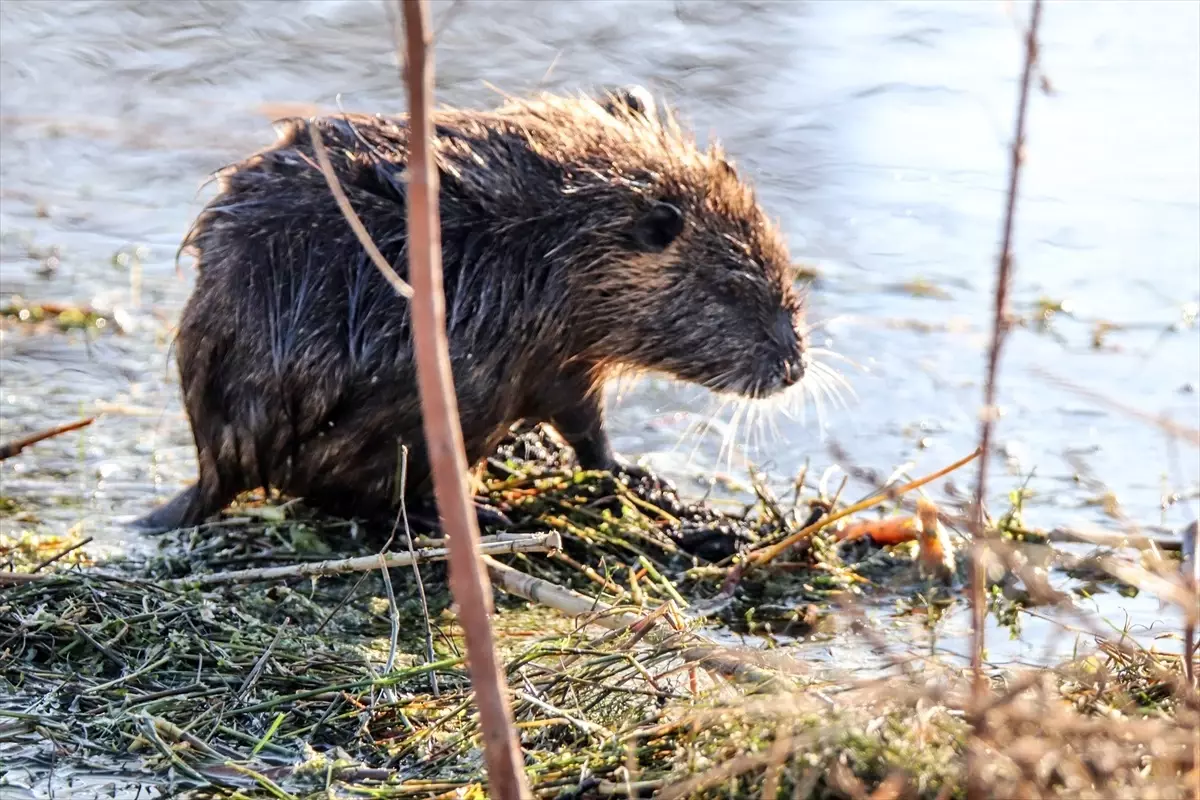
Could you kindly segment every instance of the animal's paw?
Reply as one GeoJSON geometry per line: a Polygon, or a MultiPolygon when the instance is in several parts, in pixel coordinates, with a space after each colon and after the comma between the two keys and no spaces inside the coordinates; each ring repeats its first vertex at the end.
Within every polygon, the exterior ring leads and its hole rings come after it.
{"type": "Polygon", "coordinates": [[[684,529],[674,536],[680,549],[705,561],[716,563],[745,549],[752,542],[746,531],[739,527],[728,523],[701,525],[685,524],[684,529]]]}
{"type": "Polygon", "coordinates": [[[616,456],[613,472],[619,479],[624,478],[624,482],[632,488],[652,489],[660,491],[675,492],[676,488],[672,481],[657,475],[644,466],[631,462],[620,456],[616,456]]]}

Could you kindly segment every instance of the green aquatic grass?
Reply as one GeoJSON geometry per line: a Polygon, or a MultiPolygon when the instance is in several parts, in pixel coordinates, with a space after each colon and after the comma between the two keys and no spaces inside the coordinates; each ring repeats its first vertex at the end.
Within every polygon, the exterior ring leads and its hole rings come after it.
{"type": "MultiPolygon", "coordinates": [[[[961,598],[961,573],[939,582],[921,577],[912,544],[881,549],[868,542],[840,543],[826,530],[790,557],[745,577],[731,596],[722,592],[725,570],[681,552],[682,534],[709,529],[735,531],[749,540],[777,538],[810,518],[809,496],[790,508],[763,494],[738,515],[683,503],[667,486],[626,485],[609,474],[576,472],[550,437],[536,432],[509,440],[481,477],[483,495],[506,512],[519,530],[560,530],[565,553],[506,556],[508,564],[605,601],[661,614],[657,632],[603,632],[520,600],[498,594],[495,623],[531,784],[539,797],[653,796],[719,798],[888,796],[965,797],[965,753],[975,747],[985,760],[990,797],[1183,797],[1197,725],[1195,694],[1181,687],[1181,659],[1114,643],[1061,668],[995,674],[983,737],[972,737],[970,694],[958,666],[929,654],[862,676],[823,669],[765,651],[731,650],[717,659],[698,647],[698,627],[751,634],[768,645],[781,637],[817,635],[855,598],[889,599],[931,619],[961,598]],[[731,678],[730,663],[750,665],[775,680],[752,687],[731,678]]],[[[0,588],[0,758],[14,774],[36,774],[48,753],[81,769],[120,769],[127,786],[151,784],[195,797],[485,797],[478,722],[473,710],[443,564],[423,565],[428,624],[409,568],[391,570],[391,593],[379,573],[195,589],[173,587],[166,580],[190,574],[374,553],[376,535],[351,522],[320,519],[297,504],[271,505],[246,497],[223,522],[167,536],[151,558],[92,561],[85,545],[44,567],[45,579],[0,588]],[[433,662],[424,657],[427,623],[433,640],[433,662]]],[[[28,522],[9,527],[0,539],[3,568],[24,573],[72,546],[28,522]]],[[[994,610],[1017,620],[1034,601],[1003,582],[995,584],[994,610]]]]}

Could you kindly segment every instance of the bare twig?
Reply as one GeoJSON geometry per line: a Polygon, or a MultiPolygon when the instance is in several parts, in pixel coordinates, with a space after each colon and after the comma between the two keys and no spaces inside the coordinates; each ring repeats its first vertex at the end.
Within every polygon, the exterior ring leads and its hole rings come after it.
{"type": "Polygon", "coordinates": [[[437,204],[439,179],[433,159],[433,129],[431,113],[433,89],[432,58],[429,45],[429,10],[426,0],[406,0],[402,6],[406,44],[410,123],[409,179],[407,187],[409,274],[413,284],[412,322],[423,423],[436,500],[450,549],[449,577],[452,594],[458,605],[468,656],[468,666],[482,729],[490,795],[503,800],[531,797],[522,766],[523,760],[515,732],[506,683],[495,648],[489,617],[492,599],[489,578],[483,566],[476,515],[474,511],[447,343],[441,261],[440,217],[437,204]]]}
{"type": "MultiPolygon", "coordinates": [[[[171,586],[202,586],[275,580],[284,578],[328,576],[353,572],[366,572],[385,566],[389,568],[408,566],[412,564],[446,559],[450,551],[445,547],[429,547],[402,553],[377,554],[347,559],[330,560],[207,574],[174,579],[165,584],[171,586]]],[[[504,534],[480,538],[480,554],[495,555],[553,551],[561,548],[561,535],[555,532],[532,534],[504,534]]],[[[0,586],[20,585],[58,578],[67,573],[39,573],[0,571],[0,586]]],[[[100,573],[91,572],[92,577],[100,573]]]]}
{"type": "Polygon", "coordinates": [[[60,560],[72,552],[89,544],[94,538],[89,536],[84,539],[77,542],[40,562],[29,571],[32,573],[38,573],[44,568],[53,564],[60,560]]]}
{"type": "Polygon", "coordinates": [[[379,250],[347,198],[334,171],[317,124],[310,121],[308,126],[314,151],[322,173],[344,217],[373,262],[398,295],[410,300],[413,295],[413,288],[398,275],[379,250]]]}
{"type": "Polygon", "coordinates": [[[559,717],[589,735],[594,735],[602,739],[611,739],[614,733],[603,726],[570,714],[524,691],[518,691],[517,696],[526,702],[554,716],[559,717]]]}
{"type": "Polygon", "coordinates": [[[14,586],[37,582],[48,577],[53,577],[53,574],[33,574],[25,572],[16,572],[4,571],[0,573],[0,587],[7,586],[14,586]]]}
{"type": "MultiPolygon", "coordinates": [[[[653,643],[675,634],[674,630],[665,629],[659,624],[662,609],[643,615],[621,610],[614,606],[499,563],[490,557],[484,557],[488,570],[497,587],[509,593],[557,610],[568,616],[583,618],[584,622],[615,631],[634,629],[653,643]]],[[[785,688],[776,675],[761,669],[751,662],[751,654],[740,654],[697,633],[690,633],[689,640],[695,644],[680,651],[678,655],[684,662],[696,664],[734,680],[760,688],[785,688]]]]}
{"type": "Polygon", "coordinates": [[[1200,447],[1200,429],[1190,428],[1175,422],[1167,417],[1150,414],[1106,396],[1097,391],[1081,386],[1065,378],[1053,374],[1042,368],[1034,368],[1029,370],[1041,379],[1089,400],[1136,418],[1156,427],[1173,439],[1180,439],[1196,447],[1200,447]]]}
{"type": "MultiPolygon", "coordinates": [[[[408,448],[403,446],[400,484],[401,488],[400,499],[400,519],[403,523],[409,551],[414,554],[413,571],[424,623],[425,646],[426,663],[432,663],[436,660],[434,650],[432,628],[425,589],[419,565],[415,558],[415,547],[407,515],[405,492],[407,480],[408,448]]],[[[429,674],[431,693],[435,698],[440,696],[440,691],[436,673],[432,671],[429,674]]]]}
{"type": "Polygon", "coordinates": [[[27,436],[12,442],[0,444],[0,461],[5,460],[18,454],[28,447],[47,439],[89,426],[94,422],[95,417],[90,417],[85,419],[41,431],[27,436]]]}
{"type": "MultiPolygon", "coordinates": [[[[363,556],[354,558],[303,563],[192,576],[172,580],[173,585],[205,586],[218,584],[276,580],[282,578],[326,576],[384,568],[404,567],[412,564],[445,559],[450,552],[447,547],[431,547],[414,551],[363,556]]],[[[541,552],[557,549],[561,546],[561,538],[557,532],[519,536],[511,535],[484,542],[480,548],[484,553],[500,555],[522,552],[541,552]]]]}
{"type": "Polygon", "coordinates": [[[253,666],[238,690],[233,697],[238,700],[246,697],[249,691],[259,679],[273,651],[290,623],[290,617],[285,617],[284,621],[277,629],[273,638],[253,666]]]}
{"type": "Polygon", "coordinates": [[[1177,552],[1183,550],[1183,540],[1175,540],[1160,536],[1152,536],[1140,534],[1127,534],[1077,528],[1056,528],[1043,533],[1049,543],[1080,543],[1113,548],[1131,548],[1141,550],[1156,550],[1177,552]]]}
{"type": "MultiPolygon", "coordinates": [[[[380,570],[388,601],[390,626],[389,649],[383,672],[390,675],[394,667],[398,647],[399,633],[400,628],[399,613],[389,569],[384,562],[385,557],[382,553],[377,556],[380,563],[380,570]]],[[[395,702],[396,697],[394,687],[388,686],[383,689],[385,699],[390,703],[395,702]]],[[[413,550],[410,538],[409,552],[411,556],[413,550]]],[[[413,568],[417,568],[415,560],[413,568]]]]}
{"type": "Polygon", "coordinates": [[[501,564],[490,557],[485,557],[484,561],[496,586],[509,593],[557,610],[571,617],[595,617],[594,623],[612,629],[620,629],[631,626],[642,620],[642,616],[631,612],[615,612],[611,606],[601,601],[501,564]]]}
{"type": "MultiPolygon", "coordinates": [[[[1191,594],[1193,606],[1200,588],[1200,552],[1196,551],[1200,535],[1200,523],[1193,520],[1183,532],[1182,549],[1184,556],[1181,568],[1183,579],[1191,594]]],[[[1197,651],[1196,638],[1196,625],[1190,621],[1185,627],[1184,674],[1190,685],[1196,686],[1195,656],[1197,651]]]]}
{"type": "MultiPolygon", "coordinates": [[[[984,627],[986,609],[983,542],[986,536],[985,505],[988,466],[995,413],[997,375],[1001,349],[1009,326],[1008,313],[1008,299],[1012,269],[1012,241],[1021,167],[1024,153],[1026,116],[1032,76],[1037,58],[1037,33],[1042,11],[1042,0],[1034,0],[1031,18],[1025,41],[1025,55],[1016,115],[1015,133],[1010,152],[1009,179],[1001,245],[997,267],[992,338],[988,354],[980,434],[980,458],[973,519],[973,542],[971,562],[972,652],[972,708],[980,707],[985,687],[983,671],[984,627]]],[[[982,787],[973,748],[968,748],[968,796],[981,797],[982,787]]],[[[976,735],[982,732],[983,719],[975,714],[974,727],[976,735]]]]}

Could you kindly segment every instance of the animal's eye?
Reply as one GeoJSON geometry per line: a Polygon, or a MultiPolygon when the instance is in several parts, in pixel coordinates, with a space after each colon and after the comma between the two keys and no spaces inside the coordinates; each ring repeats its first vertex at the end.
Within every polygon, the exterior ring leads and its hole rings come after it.
{"type": "Polygon", "coordinates": [[[633,238],[642,249],[648,252],[662,252],[680,235],[684,226],[683,212],[675,205],[665,202],[658,202],[637,221],[633,233],[633,238]]]}

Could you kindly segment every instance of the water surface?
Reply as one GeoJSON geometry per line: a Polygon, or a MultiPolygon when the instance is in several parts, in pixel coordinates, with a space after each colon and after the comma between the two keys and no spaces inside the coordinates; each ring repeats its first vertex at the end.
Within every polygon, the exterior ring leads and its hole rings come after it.
{"type": "MultiPolygon", "coordinates": [[[[653,378],[623,392],[610,417],[618,450],[647,457],[698,493],[716,472],[742,473],[746,456],[785,482],[809,460],[816,476],[836,463],[832,443],[854,464],[887,474],[904,463],[915,476],[951,462],[974,448],[1021,46],[1018,19],[1000,2],[472,2],[436,4],[438,101],[475,107],[496,103],[495,91],[570,90],[638,82],[673,100],[701,134],[720,136],[784,228],[795,258],[819,270],[810,311],[822,324],[817,342],[849,359],[838,363],[855,392],[842,409],[826,404],[819,428],[813,408],[748,418],[696,389],[653,378]],[[706,419],[713,424],[704,437],[687,433],[706,419]]],[[[103,417],[85,432],[48,442],[0,467],[4,496],[59,528],[89,534],[117,548],[133,544],[113,517],[143,512],[193,478],[195,464],[167,343],[192,276],[174,269],[177,243],[208,195],[202,184],[211,171],[272,141],[271,119],[315,108],[398,111],[406,105],[383,5],[365,0],[176,2],[6,0],[0,7],[0,291],[32,300],[85,303],[118,310],[123,335],[62,335],[6,325],[0,343],[0,433],[6,438],[100,411],[103,417]]],[[[1110,491],[1127,518],[1174,531],[1193,515],[1200,467],[1193,447],[1172,444],[1146,421],[1059,388],[1038,375],[1050,373],[1152,415],[1200,427],[1200,335],[1195,324],[1200,283],[1200,4],[1141,1],[1050,3],[1045,11],[1041,68],[1056,93],[1033,98],[1017,235],[1013,309],[1026,316],[1043,300],[1069,304],[1047,330],[1018,326],[1004,352],[993,505],[1027,480],[1033,525],[1118,524],[1101,500],[1110,491]]],[[[1161,615],[1153,600],[1111,597],[1103,609],[1115,621],[1129,613],[1146,625],[1161,615]]],[[[1043,647],[1047,637],[1036,632],[995,656],[1018,658],[1043,647]]],[[[973,469],[952,479],[962,492],[973,481],[973,469]]],[[[25,525],[9,514],[0,525],[25,525]]]]}

